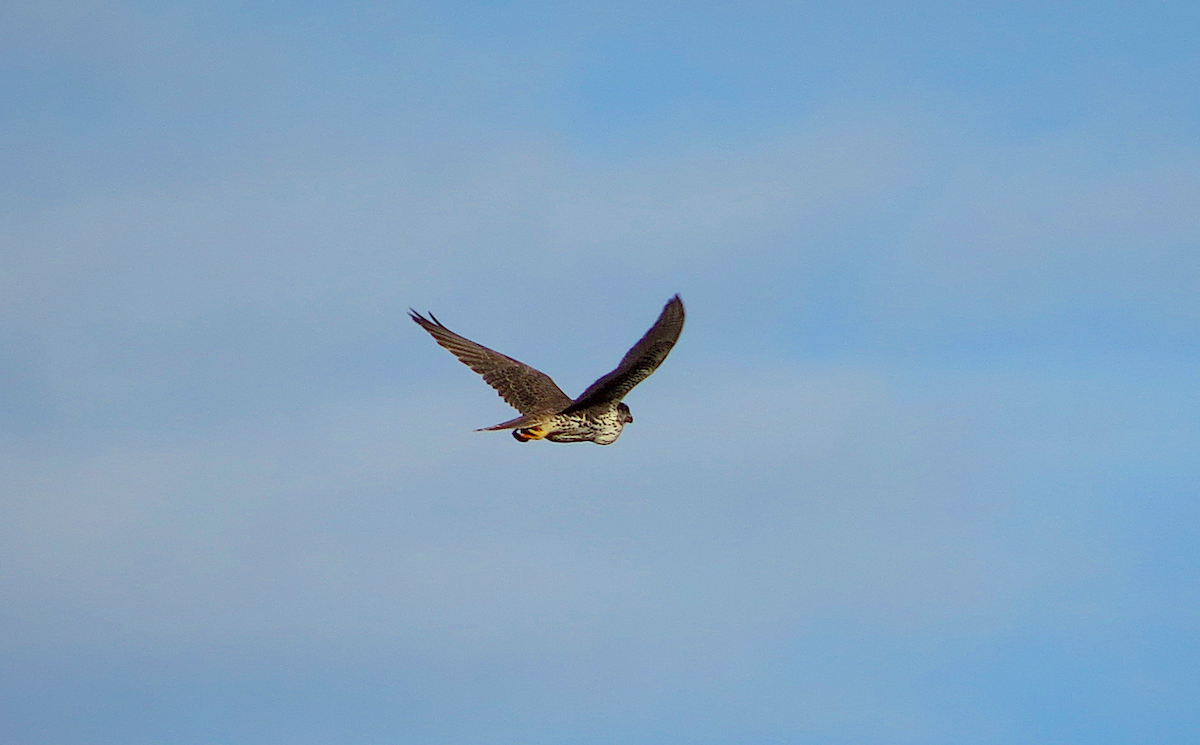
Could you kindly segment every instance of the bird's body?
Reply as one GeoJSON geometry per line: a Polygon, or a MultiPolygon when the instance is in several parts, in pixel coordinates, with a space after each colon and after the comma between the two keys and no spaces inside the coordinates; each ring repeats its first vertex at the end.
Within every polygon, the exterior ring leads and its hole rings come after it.
{"type": "Polygon", "coordinates": [[[621,434],[625,425],[633,421],[629,407],[620,400],[660,365],[674,345],[682,329],[684,318],[683,306],[677,294],[667,304],[651,329],[630,349],[616,369],[596,381],[576,399],[571,399],[544,373],[450,331],[431,315],[428,319],[412,310],[411,318],[432,335],[437,342],[478,373],[511,405],[522,414],[517,418],[482,429],[487,430],[512,429],[514,438],[521,442],[544,439],[554,442],[592,442],[602,445],[612,444],[621,434]]]}
{"type": "Polygon", "coordinates": [[[612,444],[620,435],[626,423],[633,421],[626,406],[622,412],[622,404],[607,404],[578,412],[568,414],[560,413],[551,414],[531,425],[514,430],[514,437],[521,441],[544,439],[554,442],[592,442],[602,445],[612,444]]]}

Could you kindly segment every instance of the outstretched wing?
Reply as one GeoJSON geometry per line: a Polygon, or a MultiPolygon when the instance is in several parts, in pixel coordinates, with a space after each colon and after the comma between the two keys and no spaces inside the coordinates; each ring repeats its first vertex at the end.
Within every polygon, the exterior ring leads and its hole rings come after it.
{"type": "Polygon", "coordinates": [[[451,352],[462,362],[483,377],[485,381],[495,389],[505,401],[523,414],[541,414],[559,411],[571,403],[571,399],[545,374],[527,365],[463,337],[449,330],[431,314],[428,319],[410,308],[410,316],[414,321],[434,337],[437,343],[451,352]]]}
{"type": "Polygon", "coordinates": [[[595,382],[566,409],[567,413],[580,410],[601,403],[610,403],[620,400],[634,387],[649,376],[665,359],[675,344],[682,330],[685,316],[683,305],[677,294],[668,301],[654,325],[646,333],[629,351],[615,369],[595,382]]]}

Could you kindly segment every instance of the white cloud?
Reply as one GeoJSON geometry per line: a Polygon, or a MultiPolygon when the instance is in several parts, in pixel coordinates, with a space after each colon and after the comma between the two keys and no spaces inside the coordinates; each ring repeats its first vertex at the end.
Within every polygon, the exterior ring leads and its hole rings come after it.
{"type": "MultiPolygon", "coordinates": [[[[27,453],[6,465],[10,490],[22,496],[4,528],[10,597],[27,632],[42,623],[48,597],[74,620],[68,633],[79,640],[132,636],[154,644],[311,645],[338,638],[345,645],[487,650],[516,643],[569,647],[582,637],[618,646],[649,635],[720,646],[745,633],[786,634],[850,621],[905,635],[935,628],[977,634],[1015,621],[1031,596],[1050,597],[1108,567],[1104,543],[1056,530],[1057,509],[1038,507],[1024,483],[1047,466],[1021,451],[992,451],[1036,422],[1017,421],[990,435],[972,434],[996,400],[973,384],[935,407],[898,404],[904,390],[864,369],[784,370],[770,377],[718,382],[712,411],[689,395],[662,389],[617,447],[517,446],[502,435],[471,433],[481,397],[446,392],[327,405],[321,414],[244,423],[156,443],[145,439],[64,452],[27,453]]],[[[1064,443],[1083,436],[1067,421],[1051,436],[1064,443]]],[[[1010,385],[1002,393],[1017,401],[1027,393],[1010,385]]]]}
{"type": "Polygon", "coordinates": [[[875,320],[895,334],[913,328],[942,333],[968,327],[994,327],[1011,323],[1040,325],[1060,316],[1134,317],[1150,328],[1194,325],[1200,308],[1190,290],[1200,278],[1193,248],[1200,240],[1200,219],[1190,207],[1200,196],[1200,181],[1195,177],[1200,153],[1183,143],[1121,150],[1129,146],[1083,135],[1065,136],[1015,146],[975,147],[963,165],[944,175],[941,194],[926,200],[913,216],[909,230],[895,234],[895,244],[884,252],[870,286],[875,320]]]}

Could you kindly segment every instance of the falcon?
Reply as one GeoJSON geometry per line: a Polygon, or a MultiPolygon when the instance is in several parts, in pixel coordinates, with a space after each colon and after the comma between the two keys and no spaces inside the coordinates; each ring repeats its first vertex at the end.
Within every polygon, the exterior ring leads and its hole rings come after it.
{"type": "Polygon", "coordinates": [[[514,438],[521,442],[544,439],[554,442],[591,442],[607,446],[617,440],[626,424],[634,422],[630,410],[622,400],[635,386],[652,374],[665,359],[681,333],[685,315],[680,297],[676,294],[667,302],[655,323],[627,353],[615,369],[594,382],[577,398],[571,399],[545,374],[523,363],[452,332],[430,313],[428,318],[410,308],[410,317],[444,347],[491,385],[507,403],[520,412],[519,417],[475,431],[512,430],[514,438]]]}

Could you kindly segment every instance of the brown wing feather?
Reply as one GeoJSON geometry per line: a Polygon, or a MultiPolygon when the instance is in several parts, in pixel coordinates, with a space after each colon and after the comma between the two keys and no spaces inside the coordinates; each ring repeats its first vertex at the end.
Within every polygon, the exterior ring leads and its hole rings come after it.
{"type": "Polygon", "coordinates": [[[577,411],[601,403],[611,403],[622,398],[639,383],[650,375],[664,361],[680,335],[685,319],[684,308],[679,296],[675,295],[666,304],[657,320],[647,332],[627,353],[616,368],[595,382],[567,408],[566,412],[577,411]]]}
{"type": "Polygon", "coordinates": [[[485,381],[495,389],[505,401],[523,414],[541,414],[559,411],[571,403],[571,399],[545,374],[525,364],[463,337],[449,330],[431,314],[429,319],[410,309],[410,317],[431,335],[437,343],[451,352],[462,362],[483,377],[485,381]]]}

